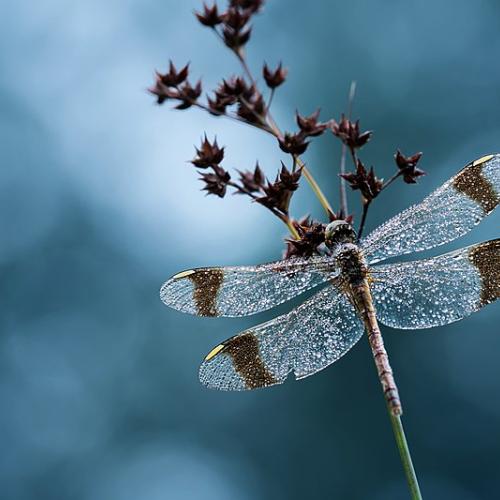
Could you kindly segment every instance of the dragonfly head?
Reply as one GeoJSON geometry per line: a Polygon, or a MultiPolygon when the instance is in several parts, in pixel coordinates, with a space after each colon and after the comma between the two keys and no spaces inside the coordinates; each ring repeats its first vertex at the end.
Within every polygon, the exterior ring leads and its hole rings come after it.
{"type": "Polygon", "coordinates": [[[349,243],[355,243],[356,239],[356,233],[353,228],[349,223],[344,220],[337,220],[330,223],[326,226],[325,233],[325,243],[329,249],[336,246],[340,244],[349,243]]]}

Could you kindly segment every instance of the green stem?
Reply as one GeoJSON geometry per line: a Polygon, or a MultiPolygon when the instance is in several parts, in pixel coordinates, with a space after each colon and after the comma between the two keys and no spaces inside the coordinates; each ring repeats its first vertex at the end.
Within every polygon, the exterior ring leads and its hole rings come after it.
{"type": "Polygon", "coordinates": [[[300,236],[299,234],[295,228],[292,222],[288,217],[287,219],[283,219],[289,230],[295,240],[300,240],[300,236]]]}
{"type": "Polygon", "coordinates": [[[422,500],[422,496],[420,490],[415,470],[413,464],[408,444],[405,435],[400,415],[393,415],[389,409],[389,414],[400,456],[411,495],[412,500],[422,500]]]}
{"type": "Polygon", "coordinates": [[[298,166],[302,168],[302,172],[304,176],[310,185],[313,191],[330,219],[332,219],[334,214],[333,210],[325,195],[323,193],[318,184],[305,165],[301,159],[298,156],[297,159],[298,166]]]}

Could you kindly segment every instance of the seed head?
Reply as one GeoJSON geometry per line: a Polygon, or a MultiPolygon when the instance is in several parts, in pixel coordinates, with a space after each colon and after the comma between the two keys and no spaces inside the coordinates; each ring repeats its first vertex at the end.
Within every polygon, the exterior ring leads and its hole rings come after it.
{"type": "Polygon", "coordinates": [[[222,161],[224,157],[224,147],[220,147],[218,146],[216,138],[214,140],[211,144],[205,133],[204,139],[201,144],[200,148],[196,148],[196,156],[191,162],[195,167],[204,169],[210,167],[218,166],[222,161]]]}
{"type": "Polygon", "coordinates": [[[394,157],[396,163],[398,167],[402,173],[404,182],[411,184],[415,184],[417,178],[426,174],[426,172],[417,168],[417,165],[422,155],[422,152],[419,152],[411,156],[407,157],[402,154],[398,149],[394,157]]]}
{"type": "Polygon", "coordinates": [[[223,16],[219,14],[217,4],[215,3],[210,7],[207,6],[207,4],[203,3],[203,12],[195,12],[195,15],[200,23],[205,26],[213,28],[218,25],[223,21],[223,16]]]}
{"type": "Polygon", "coordinates": [[[339,138],[345,145],[352,149],[358,149],[364,146],[370,139],[372,135],[371,131],[360,132],[359,121],[353,122],[342,115],[339,123],[332,119],[330,123],[330,128],[333,134],[339,138]]]}
{"type": "Polygon", "coordinates": [[[341,177],[345,179],[353,190],[360,190],[363,197],[366,202],[370,202],[379,194],[382,189],[383,184],[383,180],[376,177],[373,167],[372,166],[368,172],[362,162],[358,158],[356,172],[352,172],[344,174],[340,174],[341,177]]]}
{"type": "Polygon", "coordinates": [[[320,111],[318,108],[315,112],[308,116],[302,116],[296,111],[296,120],[299,127],[304,136],[311,137],[318,136],[322,134],[328,127],[329,123],[324,123],[318,122],[320,111]]]}
{"type": "Polygon", "coordinates": [[[305,140],[305,136],[301,132],[293,134],[286,132],[283,138],[278,138],[279,145],[282,151],[294,155],[300,155],[304,153],[307,149],[309,142],[305,140]]]}
{"type": "Polygon", "coordinates": [[[266,83],[269,88],[274,89],[281,85],[281,84],[285,82],[288,70],[282,67],[281,61],[274,71],[270,69],[266,63],[264,64],[263,69],[263,76],[266,83]]]}

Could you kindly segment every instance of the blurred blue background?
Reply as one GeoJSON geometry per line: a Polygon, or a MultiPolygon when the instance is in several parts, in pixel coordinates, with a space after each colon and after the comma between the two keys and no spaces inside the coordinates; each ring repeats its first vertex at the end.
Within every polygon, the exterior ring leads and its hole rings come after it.
{"type": "MultiPolygon", "coordinates": [[[[198,382],[196,369],[210,347],[248,326],[273,316],[273,312],[248,319],[212,320],[189,317],[163,307],[157,293],[162,281],[178,270],[197,266],[259,263],[281,257],[283,227],[263,210],[240,197],[204,197],[189,161],[204,130],[227,146],[226,167],[251,168],[257,158],[271,177],[283,158],[272,139],[251,129],[194,111],[176,112],[155,105],[144,89],[153,82],[153,69],[165,70],[170,57],[179,65],[190,60],[193,76],[202,76],[207,90],[239,68],[229,53],[191,15],[199,1],[31,1],[2,2],[0,25],[0,126],[1,130],[0,211],[1,334],[0,339],[0,495],[2,499],[149,499],[289,499],[318,498],[386,500],[407,498],[405,483],[367,342],[362,342],[334,366],[305,381],[251,393],[219,393],[206,390],[198,382]]],[[[318,2],[270,2],[256,23],[249,49],[249,61],[258,71],[264,59],[274,66],[281,59],[290,70],[288,82],[276,95],[274,112],[282,128],[292,128],[295,108],[307,114],[320,105],[325,119],[344,112],[350,80],[359,82],[354,112],[375,135],[362,157],[388,177],[394,168],[392,155],[398,146],[408,154],[423,149],[422,168],[430,173],[415,186],[395,186],[370,214],[369,229],[421,198],[469,161],[500,149],[500,5],[495,1],[375,2],[318,2]]],[[[405,405],[404,421],[425,498],[462,500],[495,499],[500,488],[499,307],[497,303],[460,323],[428,332],[383,331],[405,405]]],[[[325,135],[309,149],[306,159],[330,199],[336,203],[339,144],[325,135]]],[[[294,215],[322,216],[321,209],[305,184],[293,202],[294,215]]],[[[498,236],[498,213],[449,249],[498,236]]]]}

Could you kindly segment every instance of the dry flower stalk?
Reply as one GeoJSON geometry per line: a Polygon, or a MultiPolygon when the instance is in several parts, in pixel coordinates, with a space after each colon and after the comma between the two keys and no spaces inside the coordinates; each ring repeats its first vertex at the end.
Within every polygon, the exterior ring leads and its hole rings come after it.
{"type": "MultiPolygon", "coordinates": [[[[263,8],[264,0],[228,0],[225,11],[220,11],[216,3],[210,6],[204,3],[201,11],[194,14],[202,26],[209,27],[241,63],[242,74],[222,77],[216,88],[202,101],[202,81],[192,84],[189,78],[189,64],[178,70],[170,60],[167,73],[156,72],[155,84],[148,89],[160,105],[168,101],[174,102],[174,109],[185,110],[195,106],[215,116],[222,116],[254,127],[274,136],[281,151],[289,155],[289,165],[282,162],[274,179],[270,181],[257,161],[252,170],[238,170],[234,177],[222,165],[226,148],[219,146],[215,137],[212,142],[205,135],[191,163],[197,170],[205,192],[223,199],[229,191],[246,196],[267,209],[287,225],[292,238],[286,238],[284,258],[309,257],[327,252],[325,244],[325,228],[328,222],[340,219],[352,223],[354,216],[348,213],[345,185],[360,193],[361,213],[357,234],[358,238],[362,236],[369,208],[374,200],[400,176],[406,184],[413,184],[425,173],[417,167],[423,153],[405,156],[398,149],[394,156],[397,171],[386,181],[377,174],[373,166],[367,168],[359,155],[373,136],[373,131],[361,130],[360,121],[351,119],[355,87],[354,81],[350,88],[347,114],[341,114],[340,120],[330,119],[321,122],[319,109],[307,116],[296,113],[297,130],[282,132],[271,113],[271,107],[275,93],[288,77],[288,71],[280,62],[275,68],[263,63],[262,76],[266,89],[264,93],[247,62],[245,48],[252,35],[252,20],[263,8]],[[340,199],[338,210],[334,210],[300,156],[306,152],[313,140],[328,131],[342,143],[342,154],[339,166],[340,199]],[[326,221],[313,220],[308,216],[295,219],[290,212],[291,201],[303,177],[307,180],[326,213],[326,221]],[[353,170],[347,173],[345,164],[348,153],[352,161],[353,170]]],[[[409,451],[399,416],[391,415],[391,420],[413,499],[421,498],[409,451]]]]}
{"type": "Polygon", "coordinates": [[[271,113],[271,106],[276,89],[286,81],[289,72],[280,62],[274,69],[264,62],[261,74],[269,93],[266,99],[246,61],[245,47],[251,36],[251,22],[263,6],[263,0],[230,0],[225,11],[220,11],[216,3],[211,6],[204,4],[201,12],[195,12],[195,16],[202,25],[210,28],[235,55],[242,64],[242,74],[223,78],[204,102],[200,99],[202,94],[202,81],[192,84],[189,79],[189,64],[178,70],[171,61],[167,73],[157,72],[155,83],[148,91],[156,97],[158,105],[170,100],[175,103],[174,108],[181,111],[196,106],[216,116],[224,116],[260,129],[276,137],[279,148],[290,156],[290,166],[282,163],[274,180],[269,180],[258,163],[253,170],[241,170],[236,180],[221,165],[224,155],[224,148],[220,148],[215,139],[211,143],[206,136],[191,163],[198,169],[205,193],[224,198],[230,188],[233,193],[245,195],[265,207],[286,224],[292,236],[287,242],[285,257],[314,255],[324,252],[324,232],[325,222],[341,219],[353,220],[353,215],[348,214],[346,198],[341,184],[339,209],[335,212],[300,156],[308,149],[314,139],[329,130],[342,144],[343,151],[349,151],[353,164],[353,171],[345,173],[345,157],[341,158],[340,183],[346,182],[352,189],[360,191],[361,217],[358,229],[358,237],[362,236],[369,207],[374,199],[400,176],[408,184],[415,183],[417,178],[425,173],[417,167],[422,152],[406,157],[398,150],[395,155],[397,171],[386,183],[377,175],[373,166],[368,169],[359,157],[360,150],[364,148],[374,134],[370,131],[361,131],[359,120],[352,121],[350,117],[355,87],[351,87],[348,115],[342,114],[339,121],[332,119],[320,121],[320,109],[307,116],[296,113],[297,131],[286,131],[282,133],[271,113]],[[290,204],[302,177],[306,178],[326,212],[327,220],[323,222],[304,217],[297,221],[290,215],[290,204]]]}

